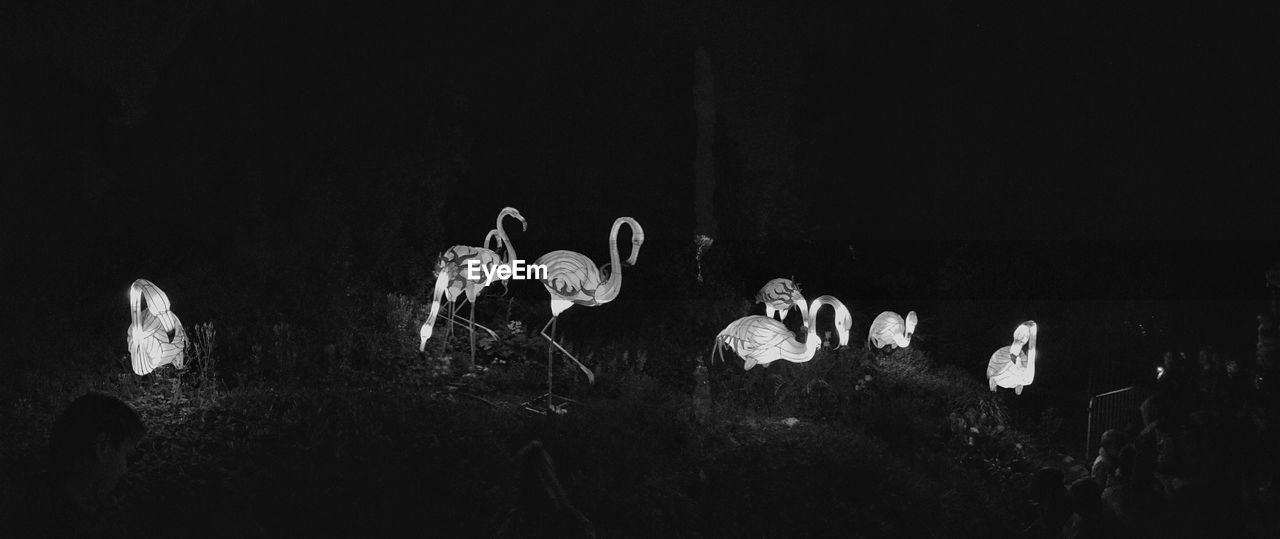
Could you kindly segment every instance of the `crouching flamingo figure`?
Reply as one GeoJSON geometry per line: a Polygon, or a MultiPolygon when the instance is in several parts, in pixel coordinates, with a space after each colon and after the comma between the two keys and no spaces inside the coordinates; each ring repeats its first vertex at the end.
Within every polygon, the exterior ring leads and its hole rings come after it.
{"type": "Polygon", "coordinates": [[[886,347],[890,350],[908,347],[917,324],[917,315],[915,311],[910,311],[905,320],[895,312],[886,311],[879,314],[871,324],[868,336],[867,347],[877,351],[886,347]]]}
{"type": "Polygon", "coordinates": [[[992,354],[986,371],[990,390],[995,393],[997,387],[1013,388],[1017,396],[1021,394],[1024,386],[1033,384],[1035,374],[1037,324],[1033,321],[1026,321],[1019,325],[1013,335],[1013,341],[1011,345],[1000,348],[992,354]]]}
{"type": "MultiPolygon", "coordinates": [[[[556,322],[560,314],[574,305],[592,307],[605,304],[616,298],[621,288],[623,267],[635,265],[644,237],[643,229],[635,219],[628,217],[619,217],[613,224],[609,238],[611,262],[600,268],[594,262],[583,254],[566,250],[558,250],[544,254],[534,262],[534,266],[546,266],[546,272],[538,278],[550,294],[551,318],[539,333],[549,341],[547,378],[548,393],[526,404],[526,408],[540,412],[532,407],[532,403],[545,397],[548,410],[560,414],[566,413],[562,407],[554,403],[553,382],[553,352],[558,349],[586,374],[590,383],[594,384],[594,373],[560,345],[554,338],[556,322]],[[628,225],[631,231],[632,248],[628,259],[624,263],[619,256],[617,237],[623,223],[628,225]],[[546,332],[551,327],[551,336],[546,332]]],[[[573,402],[562,397],[562,401],[573,402]]]]}
{"type": "Polygon", "coordinates": [[[712,351],[712,362],[718,360],[723,361],[723,349],[728,347],[745,360],[744,370],[750,370],[758,364],[767,368],[773,361],[782,360],[798,363],[810,361],[816,354],[821,342],[817,332],[815,320],[818,312],[825,306],[831,306],[835,311],[835,320],[840,346],[847,346],[852,317],[842,302],[829,294],[817,298],[811,302],[805,318],[808,329],[806,340],[802,342],[781,322],[768,316],[754,315],[741,318],[731,323],[717,335],[712,351]]]}
{"type": "Polygon", "coordinates": [[[767,282],[757,293],[755,299],[757,303],[765,303],[765,317],[773,318],[776,312],[779,320],[784,320],[791,309],[798,309],[803,316],[807,316],[809,309],[800,289],[792,280],[784,278],[776,278],[767,282]]]}
{"type": "Polygon", "coordinates": [[[131,324],[126,336],[134,372],[139,375],[145,375],[166,364],[173,364],[176,369],[184,368],[184,352],[187,339],[184,328],[176,315],[171,310],[171,305],[166,293],[146,279],[137,279],[130,287],[131,324]],[[144,299],[146,308],[142,308],[144,299]]]}
{"type": "Polygon", "coordinates": [[[456,319],[456,300],[465,292],[467,301],[471,303],[468,327],[470,333],[471,365],[475,362],[475,338],[474,329],[478,326],[497,341],[497,336],[492,330],[475,323],[475,302],[484,288],[488,286],[487,275],[493,274],[499,266],[511,264],[516,255],[512,244],[503,227],[503,219],[508,216],[518,219],[522,224],[522,229],[527,229],[527,223],[519,211],[511,207],[505,207],[498,216],[496,232],[492,231],[486,236],[485,247],[455,245],[441,254],[437,261],[434,271],[436,279],[432,294],[432,306],[427,320],[420,330],[420,351],[425,351],[425,345],[433,334],[433,327],[440,308],[440,302],[442,295],[450,305],[446,317],[451,324],[463,325],[456,319]],[[487,246],[491,239],[496,237],[499,246],[506,246],[506,261],[487,246]],[[473,266],[477,268],[474,272],[470,270],[473,266]],[[473,272],[477,278],[472,278],[473,272]]]}

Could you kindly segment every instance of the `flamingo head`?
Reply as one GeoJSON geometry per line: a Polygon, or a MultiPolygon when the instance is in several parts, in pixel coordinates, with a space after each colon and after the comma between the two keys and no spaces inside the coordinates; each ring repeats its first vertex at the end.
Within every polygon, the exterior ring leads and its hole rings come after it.
{"type": "Polygon", "coordinates": [[[633,247],[629,257],[624,263],[628,266],[633,266],[636,264],[640,250],[644,240],[643,231],[636,231],[632,238],[632,243],[633,247]]]}
{"type": "Polygon", "coordinates": [[[492,229],[487,233],[483,246],[484,248],[489,249],[495,252],[503,247],[503,243],[500,235],[498,229],[492,229]],[[489,246],[493,243],[493,247],[489,246]]]}
{"type": "Polygon", "coordinates": [[[628,259],[624,261],[624,266],[633,266],[636,264],[640,250],[644,240],[644,233],[643,229],[638,222],[631,218],[627,217],[619,218],[618,223],[625,222],[629,224],[632,232],[631,237],[632,248],[628,259]]]}
{"type": "Polygon", "coordinates": [[[841,305],[838,305],[835,319],[835,323],[839,340],[839,345],[843,347],[848,345],[849,336],[853,323],[851,315],[848,310],[841,305]]]}
{"type": "Polygon", "coordinates": [[[425,345],[432,335],[433,329],[433,324],[428,323],[424,323],[420,330],[420,345],[419,352],[425,351],[425,345]]]}
{"type": "Polygon", "coordinates": [[[1024,323],[1018,326],[1013,335],[1013,345],[1020,347],[1028,343],[1031,333],[1031,327],[1024,323]]]}
{"type": "Polygon", "coordinates": [[[512,207],[506,207],[501,213],[501,215],[509,215],[515,218],[521,222],[522,226],[522,231],[527,231],[527,221],[518,210],[512,207]]]}
{"type": "Polygon", "coordinates": [[[904,332],[906,339],[910,340],[917,326],[918,318],[915,311],[910,311],[907,315],[905,322],[905,330],[904,332]]]}
{"type": "Polygon", "coordinates": [[[145,339],[146,334],[140,325],[131,325],[129,329],[129,342],[132,347],[140,347],[145,339]]]}

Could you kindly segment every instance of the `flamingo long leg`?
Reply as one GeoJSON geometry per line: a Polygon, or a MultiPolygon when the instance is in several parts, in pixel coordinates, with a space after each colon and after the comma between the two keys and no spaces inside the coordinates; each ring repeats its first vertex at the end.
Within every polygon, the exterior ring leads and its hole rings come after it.
{"type": "MultiPolygon", "coordinates": [[[[545,325],[541,334],[548,339],[552,346],[558,349],[577,365],[587,376],[590,384],[594,384],[594,373],[552,338],[545,333],[546,327],[545,325]]],[[[554,323],[557,317],[553,317],[547,324],[552,327],[554,332],[554,323]]],[[[549,360],[550,362],[551,351],[549,348],[549,360]]]]}
{"type": "MultiPolygon", "coordinates": [[[[488,333],[490,337],[496,341],[498,338],[495,332],[479,323],[475,323],[475,327],[480,329],[488,333]]],[[[454,319],[442,314],[441,317],[442,319],[451,321],[455,324],[462,327],[467,327],[461,320],[454,319]]]]}
{"type": "MultiPolygon", "coordinates": [[[[447,353],[449,344],[453,331],[453,326],[451,323],[447,328],[445,336],[442,340],[442,350],[441,354],[442,356],[447,353]]],[[[449,305],[446,309],[447,312],[455,312],[454,305],[455,301],[449,301],[449,305]]],[[[454,316],[450,316],[446,319],[454,320],[454,316]]]]}
{"type": "Polygon", "coordinates": [[[475,366],[476,343],[475,334],[475,301],[472,299],[470,309],[469,329],[470,339],[470,353],[471,367],[475,366]]]}
{"type": "Polygon", "coordinates": [[[552,400],[553,390],[553,357],[554,351],[552,346],[556,344],[553,336],[548,337],[545,332],[547,326],[551,326],[552,336],[555,332],[555,324],[558,317],[553,316],[544,327],[542,331],[543,336],[548,338],[550,343],[547,356],[547,382],[548,386],[547,401],[548,409],[555,412],[555,407],[552,400]]]}

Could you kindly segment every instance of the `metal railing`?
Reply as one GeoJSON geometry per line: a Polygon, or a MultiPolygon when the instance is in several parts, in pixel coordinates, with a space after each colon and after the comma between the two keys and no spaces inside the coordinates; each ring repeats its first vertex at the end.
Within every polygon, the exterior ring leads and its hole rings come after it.
{"type": "Polygon", "coordinates": [[[1096,395],[1090,399],[1087,432],[1084,457],[1090,466],[1099,446],[1102,433],[1110,429],[1129,431],[1131,427],[1141,428],[1142,424],[1140,405],[1151,394],[1148,389],[1138,386],[1132,386],[1096,395]]]}

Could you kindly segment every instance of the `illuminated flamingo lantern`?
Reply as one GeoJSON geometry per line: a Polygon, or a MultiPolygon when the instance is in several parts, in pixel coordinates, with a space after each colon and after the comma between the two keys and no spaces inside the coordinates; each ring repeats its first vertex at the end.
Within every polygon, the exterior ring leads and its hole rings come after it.
{"type": "Polygon", "coordinates": [[[754,315],[741,318],[731,323],[717,335],[712,351],[712,361],[723,360],[723,348],[728,347],[745,360],[744,370],[750,370],[757,365],[767,367],[773,362],[781,359],[795,363],[807,362],[814,357],[821,341],[817,334],[815,318],[824,305],[835,309],[835,322],[840,345],[847,346],[852,317],[842,302],[832,296],[826,295],[817,298],[810,304],[806,319],[808,333],[804,343],[797,340],[798,335],[792,333],[783,323],[768,316],[754,315]]]}
{"type": "Polygon", "coordinates": [[[870,327],[867,343],[868,348],[879,350],[887,347],[891,350],[908,347],[917,324],[917,314],[913,311],[909,312],[905,320],[895,312],[886,311],[881,313],[875,318],[870,327]]]}
{"type": "Polygon", "coordinates": [[[776,278],[766,283],[758,292],[755,299],[757,303],[765,303],[765,316],[773,318],[776,312],[780,321],[784,320],[791,309],[798,309],[804,317],[808,312],[808,307],[799,287],[791,279],[776,278]]]}
{"type": "Polygon", "coordinates": [[[1033,384],[1035,374],[1037,324],[1033,321],[1026,321],[1018,326],[1013,335],[1013,341],[1011,345],[1000,348],[992,354],[987,369],[987,375],[990,391],[995,392],[997,387],[1013,388],[1017,396],[1021,394],[1024,386],[1033,384]]]}
{"type": "Polygon", "coordinates": [[[539,279],[550,294],[550,305],[552,317],[539,333],[550,342],[548,350],[547,394],[531,402],[546,398],[548,410],[557,413],[565,413],[554,401],[552,373],[554,349],[558,349],[578,366],[587,376],[590,383],[594,384],[594,373],[556,342],[554,337],[556,322],[560,314],[573,305],[592,307],[602,305],[615,299],[620,292],[622,280],[622,267],[635,265],[644,237],[643,229],[635,219],[628,217],[619,217],[613,224],[609,238],[611,262],[599,269],[594,262],[584,255],[573,251],[559,250],[546,253],[534,262],[534,266],[545,266],[546,272],[539,279]],[[621,261],[616,238],[623,223],[630,227],[632,248],[626,262],[621,261]],[[551,336],[546,332],[551,327],[551,336]],[[606,272],[611,267],[612,271],[606,272]]]}
{"type": "MultiPolygon", "coordinates": [[[[496,238],[500,245],[505,245],[508,260],[504,260],[487,247],[456,245],[448,249],[439,257],[435,269],[436,280],[432,295],[432,306],[427,320],[420,330],[420,351],[424,351],[426,343],[432,335],[434,323],[440,309],[440,300],[443,295],[450,305],[447,317],[453,324],[462,325],[457,319],[455,304],[460,295],[465,292],[467,301],[471,303],[469,325],[472,365],[475,360],[475,327],[479,325],[474,322],[475,303],[480,293],[486,286],[487,275],[492,274],[499,266],[508,264],[515,259],[515,252],[502,224],[504,217],[511,216],[522,222],[522,230],[527,230],[527,223],[518,210],[508,207],[502,210],[497,218],[496,238]],[[469,279],[470,266],[477,266],[478,279],[469,279]]],[[[479,326],[496,340],[496,334],[487,328],[479,326]]],[[[486,246],[493,236],[486,236],[486,246]]]]}
{"type": "MultiPolygon", "coordinates": [[[[495,228],[490,230],[487,234],[484,242],[483,247],[498,254],[504,245],[501,236],[501,231],[495,228]]],[[[508,290],[508,279],[497,279],[504,287],[504,296],[508,290]]],[[[505,257],[499,256],[509,263],[510,254],[509,250],[505,257]]]]}
{"type": "Polygon", "coordinates": [[[183,368],[186,335],[180,320],[171,310],[171,304],[165,293],[151,282],[145,279],[137,279],[131,286],[129,292],[131,315],[131,324],[126,336],[134,372],[139,375],[145,375],[166,364],[173,364],[178,370],[183,368]],[[146,308],[142,309],[144,299],[146,308]]]}

